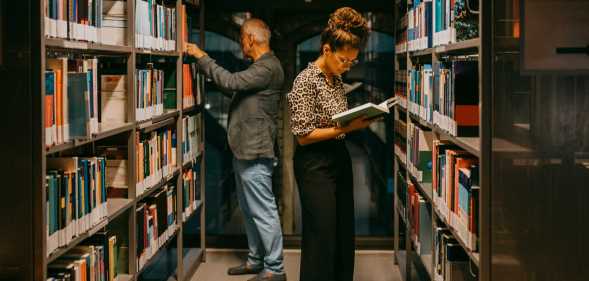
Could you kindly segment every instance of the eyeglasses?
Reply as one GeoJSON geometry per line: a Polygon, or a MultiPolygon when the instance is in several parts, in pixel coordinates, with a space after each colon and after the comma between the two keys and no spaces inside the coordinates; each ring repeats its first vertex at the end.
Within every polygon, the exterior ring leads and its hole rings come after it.
{"type": "Polygon", "coordinates": [[[359,62],[358,59],[351,60],[344,58],[343,58],[338,55],[334,53],[335,56],[339,62],[345,65],[349,66],[353,66],[357,64],[359,62]]]}

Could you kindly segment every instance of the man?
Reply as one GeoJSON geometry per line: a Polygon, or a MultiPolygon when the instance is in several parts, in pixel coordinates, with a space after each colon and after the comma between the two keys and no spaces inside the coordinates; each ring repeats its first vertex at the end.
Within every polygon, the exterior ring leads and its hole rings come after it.
{"type": "Polygon", "coordinates": [[[241,72],[231,73],[219,66],[208,55],[193,44],[187,44],[186,52],[197,59],[200,69],[219,86],[227,91],[233,92],[228,123],[228,143],[234,155],[233,165],[236,176],[236,187],[239,205],[244,215],[249,251],[248,258],[246,263],[228,270],[228,275],[258,274],[249,281],[281,281],[286,280],[283,264],[283,245],[280,221],[272,188],[272,176],[274,163],[276,159],[275,142],[277,131],[276,121],[279,108],[280,93],[284,78],[284,74],[280,62],[270,49],[270,30],[264,22],[258,19],[250,19],[245,21],[241,28],[241,46],[244,57],[253,60],[253,64],[247,69],[241,72]]]}

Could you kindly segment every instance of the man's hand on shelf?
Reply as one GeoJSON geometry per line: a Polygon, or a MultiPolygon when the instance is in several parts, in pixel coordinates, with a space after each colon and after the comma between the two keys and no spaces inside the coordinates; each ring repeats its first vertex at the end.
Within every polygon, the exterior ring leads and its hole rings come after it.
{"type": "Polygon", "coordinates": [[[194,58],[199,59],[207,55],[206,52],[202,51],[196,44],[190,43],[185,43],[184,48],[184,52],[191,56],[196,57],[194,58]]]}

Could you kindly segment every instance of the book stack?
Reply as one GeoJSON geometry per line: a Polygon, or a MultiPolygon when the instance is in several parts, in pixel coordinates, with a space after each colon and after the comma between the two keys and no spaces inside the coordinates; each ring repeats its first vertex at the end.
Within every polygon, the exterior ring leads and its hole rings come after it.
{"type": "Polygon", "coordinates": [[[470,251],[478,251],[478,247],[479,219],[478,215],[479,205],[479,176],[478,159],[464,151],[458,149],[455,145],[440,141],[434,141],[434,146],[432,152],[432,156],[435,160],[433,164],[433,176],[434,202],[440,213],[443,219],[447,222],[449,227],[453,228],[470,251]]]}
{"type": "Polygon", "coordinates": [[[174,51],[176,48],[176,11],[175,6],[171,5],[169,7],[157,3],[160,1],[150,0],[136,0],[136,46],[139,48],[150,49],[164,51],[174,51]]]}
{"type": "Polygon", "coordinates": [[[182,176],[183,182],[183,211],[183,222],[187,221],[190,216],[196,211],[198,206],[197,204],[200,199],[200,164],[197,164],[192,167],[184,171],[182,176]]]}
{"type": "Polygon", "coordinates": [[[438,63],[434,64],[434,84],[438,91],[434,91],[433,102],[433,123],[451,135],[463,137],[473,137],[478,136],[479,114],[478,61],[454,61],[449,63],[438,63]]]}
{"type": "Polygon", "coordinates": [[[164,71],[156,69],[136,69],[136,82],[137,86],[136,99],[136,120],[141,121],[150,119],[155,116],[162,115],[164,112],[164,71]]]}
{"type": "Polygon", "coordinates": [[[182,127],[183,131],[182,138],[182,151],[184,162],[183,164],[186,164],[194,160],[201,155],[201,139],[202,135],[201,120],[201,116],[202,115],[198,114],[193,116],[187,116],[182,118],[182,127]]]}
{"type": "Polygon", "coordinates": [[[103,0],[103,15],[101,33],[101,43],[106,44],[123,46],[121,45],[126,45],[126,30],[128,26],[127,19],[127,2],[125,1],[103,0]]]}
{"type": "Polygon", "coordinates": [[[432,146],[433,136],[432,131],[423,129],[409,121],[408,125],[407,150],[407,167],[411,175],[420,183],[432,183],[432,146]]]}
{"type": "Polygon", "coordinates": [[[437,227],[434,231],[433,235],[434,243],[434,281],[473,281],[479,279],[475,276],[473,276],[468,255],[447,228],[441,227],[437,227]]]}
{"type": "Polygon", "coordinates": [[[139,196],[160,182],[166,177],[173,174],[176,166],[176,130],[171,128],[165,128],[146,133],[138,133],[136,137],[137,161],[136,165],[137,169],[137,187],[136,192],[138,197],[139,196]]]}
{"type": "Polygon", "coordinates": [[[69,158],[47,158],[46,190],[47,198],[46,202],[47,208],[47,254],[49,255],[60,247],[68,245],[75,237],[86,232],[101,222],[107,216],[106,161],[103,157],[84,158],[80,157],[73,157],[69,158]]]}
{"type": "Polygon", "coordinates": [[[93,134],[98,132],[98,95],[97,76],[98,68],[97,59],[79,59],[69,60],[65,58],[49,59],[47,61],[47,69],[45,73],[45,98],[44,102],[45,116],[45,145],[49,147],[67,142],[76,139],[88,139],[93,134]]]}
{"type": "Polygon", "coordinates": [[[431,255],[432,249],[432,214],[431,205],[426,202],[422,195],[418,193],[413,183],[409,183],[407,192],[410,212],[411,229],[410,230],[411,238],[419,255],[431,255]]]}
{"type": "Polygon", "coordinates": [[[478,15],[469,10],[466,1],[470,1],[470,5],[472,9],[478,9],[478,1],[462,0],[433,0],[433,26],[434,30],[433,39],[433,45],[436,46],[455,43],[466,40],[476,38],[479,36],[478,25],[478,15]]]}
{"type": "Polygon", "coordinates": [[[407,81],[408,92],[409,98],[408,103],[410,112],[424,120],[429,122],[433,122],[433,106],[432,102],[434,94],[434,88],[433,90],[434,83],[432,65],[430,64],[424,64],[408,70],[407,81]]]}
{"type": "Polygon", "coordinates": [[[432,0],[414,0],[408,13],[408,35],[407,42],[409,51],[414,51],[426,49],[432,47],[433,40],[432,23],[432,0]]]}
{"type": "Polygon", "coordinates": [[[136,214],[138,227],[137,236],[137,258],[138,256],[137,270],[140,271],[167,241],[173,237],[177,228],[176,219],[176,190],[175,186],[165,186],[148,197],[137,205],[136,214]]]}
{"type": "Polygon", "coordinates": [[[101,75],[101,124],[121,124],[126,122],[126,117],[127,93],[126,86],[127,82],[126,75],[101,75]]]}

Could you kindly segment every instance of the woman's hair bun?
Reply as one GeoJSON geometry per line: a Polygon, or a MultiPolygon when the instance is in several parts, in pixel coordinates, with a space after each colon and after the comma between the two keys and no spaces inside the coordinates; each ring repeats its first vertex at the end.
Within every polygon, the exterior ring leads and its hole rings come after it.
{"type": "Polygon", "coordinates": [[[330,15],[328,22],[328,27],[332,32],[341,31],[349,32],[359,37],[365,37],[368,32],[368,28],[367,23],[365,19],[360,13],[353,9],[349,7],[344,7],[338,9],[330,15]]]}

